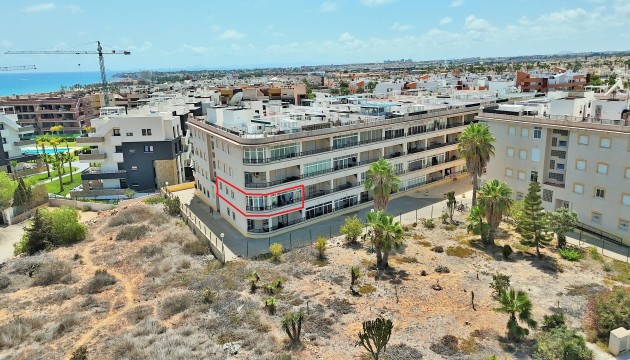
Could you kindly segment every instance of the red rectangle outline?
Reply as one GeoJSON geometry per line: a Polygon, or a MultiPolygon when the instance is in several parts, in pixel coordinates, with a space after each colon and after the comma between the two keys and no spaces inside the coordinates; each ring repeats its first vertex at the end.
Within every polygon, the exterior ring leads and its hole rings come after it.
{"type": "Polygon", "coordinates": [[[243,191],[243,190],[218,176],[216,177],[217,185],[214,193],[218,196],[240,213],[244,216],[249,217],[271,217],[303,209],[305,206],[305,188],[303,184],[290,187],[266,193],[252,193],[243,191]],[[235,189],[243,194],[247,196],[266,196],[272,194],[284,192],[300,188],[302,192],[301,206],[296,208],[287,209],[279,212],[268,214],[258,214],[246,213],[241,210],[222,195],[220,194],[219,189],[219,182],[223,182],[227,185],[235,189]]]}

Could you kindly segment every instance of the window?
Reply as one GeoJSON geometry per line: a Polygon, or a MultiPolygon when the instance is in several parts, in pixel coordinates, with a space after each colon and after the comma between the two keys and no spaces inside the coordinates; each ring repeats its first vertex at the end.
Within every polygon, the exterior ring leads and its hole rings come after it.
{"type": "Polygon", "coordinates": [[[152,134],[151,129],[142,129],[142,136],[151,136],[152,134]]]}
{"type": "Polygon", "coordinates": [[[120,136],[120,129],[116,128],[114,128],[113,131],[113,136],[120,136]]]}
{"type": "Polygon", "coordinates": [[[2,137],[2,143],[5,144],[7,143],[6,138],[2,137]]]}
{"type": "Polygon", "coordinates": [[[521,136],[524,137],[528,137],[529,135],[529,129],[527,128],[521,128],[521,136]]]}
{"type": "Polygon", "coordinates": [[[595,197],[602,198],[602,199],[605,198],[605,190],[601,188],[595,188],[595,197]]]}
{"type": "Polygon", "coordinates": [[[618,229],[622,231],[627,232],[629,231],[629,227],[630,223],[628,220],[620,219],[619,218],[618,229]]]}
{"type": "Polygon", "coordinates": [[[231,215],[231,211],[230,208],[227,208],[227,213],[229,217],[231,215]]]}
{"type": "Polygon", "coordinates": [[[534,139],[541,139],[542,133],[542,128],[540,127],[534,127],[534,131],[533,135],[534,139]]]}
{"type": "Polygon", "coordinates": [[[507,151],[506,156],[512,158],[514,155],[514,149],[512,148],[507,148],[507,151]]]}
{"type": "Polygon", "coordinates": [[[579,135],[578,138],[578,144],[583,145],[588,145],[589,143],[589,136],[587,135],[579,135]]]}
{"type": "Polygon", "coordinates": [[[234,196],[234,192],[235,191],[231,190],[231,197],[233,200],[234,196]]]}
{"type": "Polygon", "coordinates": [[[270,156],[272,160],[283,159],[289,157],[295,156],[299,151],[299,143],[289,143],[287,144],[278,145],[270,147],[270,156]]]}
{"type": "Polygon", "coordinates": [[[126,136],[133,136],[133,132],[128,132],[127,131],[126,136]]]}
{"type": "Polygon", "coordinates": [[[592,212],[591,215],[591,222],[598,224],[601,224],[602,222],[602,214],[597,212],[592,212]]]}
{"type": "Polygon", "coordinates": [[[519,171],[517,177],[518,175],[518,180],[524,181],[525,179],[525,172],[521,171],[519,171]]]}
{"type": "Polygon", "coordinates": [[[235,220],[235,212],[232,212],[232,219],[235,220]]]}
{"type": "Polygon", "coordinates": [[[358,134],[354,134],[335,136],[333,138],[333,147],[334,149],[338,149],[350,146],[354,146],[358,144],[358,134]]]}
{"type": "Polygon", "coordinates": [[[131,170],[137,170],[138,169],[136,165],[132,165],[134,166],[131,166],[131,170]]]}
{"type": "Polygon", "coordinates": [[[630,194],[622,194],[622,204],[628,206],[630,206],[630,194]]]}
{"type": "Polygon", "coordinates": [[[552,202],[553,198],[553,191],[548,189],[543,189],[542,196],[542,200],[548,202],[552,202]]]}
{"type": "Polygon", "coordinates": [[[521,192],[517,192],[516,195],[516,200],[519,201],[517,200],[521,200],[523,199],[523,195],[525,195],[521,192]]]}
{"type": "Polygon", "coordinates": [[[584,171],[586,168],[586,161],[584,160],[577,160],[576,163],[576,169],[579,170],[584,171]]]}
{"type": "Polygon", "coordinates": [[[527,151],[525,150],[520,150],[519,153],[519,158],[523,160],[526,160],[527,158],[527,151]]]}
{"type": "Polygon", "coordinates": [[[611,147],[611,140],[612,139],[603,137],[601,138],[600,139],[600,148],[605,148],[610,149],[611,147]]]}
{"type": "Polygon", "coordinates": [[[535,162],[539,162],[540,160],[540,149],[536,148],[534,148],[532,149],[531,160],[535,162]]]}
{"type": "Polygon", "coordinates": [[[608,170],[608,164],[604,163],[598,163],[597,166],[597,173],[600,174],[607,174],[608,170]]]}
{"type": "Polygon", "coordinates": [[[508,127],[508,135],[515,135],[515,127],[508,127]]]}
{"type": "Polygon", "coordinates": [[[152,153],[154,151],[154,147],[151,145],[145,145],[144,148],[144,152],[147,153],[152,153]]]}
{"type": "Polygon", "coordinates": [[[531,171],[530,176],[530,181],[533,182],[537,182],[538,180],[538,172],[536,171],[531,171]]]}
{"type": "Polygon", "coordinates": [[[309,176],[321,173],[327,172],[331,167],[331,161],[329,160],[323,160],[321,161],[309,163],[304,165],[304,174],[305,176],[309,176]]]}
{"type": "Polygon", "coordinates": [[[229,176],[232,176],[232,169],[233,168],[229,167],[229,176]]]}
{"type": "Polygon", "coordinates": [[[566,169],[565,168],[565,164],[561,163],[557,163],[557,164],[556,168],[562,170],[566,169]]]}
{"type": "Polygon", "coordinates": [[[583,194],[584,188],[583,184],[578,183],[574,183],[573,187],[573,191],[578,194],[583,194]]]}
{"type": "Polygon", "coordinates": [[[130,148],[129,153],[135,153],[136,152],[135,149],[131,149],[130,148]]]}
{"type": "Polygon", "coordinates": [[[567,147],[568,144],[566,140],[560,140],[558,144],[559,147],[567,147]]]}
{"type": "Polygon", "coordinates": [[[512,177],[513,175],[513,170],[508,168],[505,171],[505,176],[508,177],[512,177]]]}

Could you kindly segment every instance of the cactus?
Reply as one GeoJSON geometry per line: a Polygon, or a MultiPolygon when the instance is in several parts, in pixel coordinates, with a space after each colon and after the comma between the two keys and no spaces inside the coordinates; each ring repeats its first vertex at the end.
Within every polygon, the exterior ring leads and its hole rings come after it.
{"type": "Polygon", "coordinates": [[[380,355],[381,351],[385,352],[387,344],[390,338],[393,326],[392,321],[388,319],[378,318],[376,320],[363,322],[363,332],[358,334],[359,340],[354,346],[362,345],[370,354],[374,360],[378,360],[380,355]]]}
{"type": "Polygon", "coordinates": [[[258,286],[258,282],[260,279],[259,275],[257,273],[255,270],[251,272],[248,278],[248,280],[250,284],[250,290],[253,294],[255,292],[258,286]]]}
{"type": "Polygon", "coordinates": [[[297,312],[288,314],[283,318],[282,322],[282,326],[285,331],[289,337],[291,345],[296,345],[300,344],[300,339],[301,333],[302,323],[305,317],[305,315],[302,309],[297,312]]]}
{"type": "Polygon", "coordinates": [[[352,293],[356,295],[356,291],[354,290],[354,286],[356,283],[356,282],[361,275],[360,270],[358,266],[351,266],[350,270],[351,280],[351,284],[350,289],[352,293]]]}

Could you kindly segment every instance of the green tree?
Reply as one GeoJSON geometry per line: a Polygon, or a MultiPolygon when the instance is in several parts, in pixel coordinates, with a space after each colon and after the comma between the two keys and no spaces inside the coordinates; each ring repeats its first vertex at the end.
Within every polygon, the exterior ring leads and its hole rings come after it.
{"type": "Polygon", "coordinates": [[[489,225],[483,221],[484,219],[484,212],[483,208],[478,205],[474,205],[471,209],[470,213],[467,218],[468,222],[467,227],[467,231],[476,235],[480,235],[483,242],[485,243],[488,236],[489,230],[489,225]]]}
{"type": "Polygon", "coordinates": [[[513,201],[511,198],[511,190],[506,183],[501,182],[494,178],[493,180],[486,182],[479,192],[479,205],[483,210],[484,214],[489,226],[489,231],[486,240],[487,244],[493,245],[494,243],[495,233],[501,221],[503,216],[507,214],[513,201]]]}
{"type": "Polygon", "coordinates": [[[358,217],[356,214],[352,217],[346,217],[344,224],[340,228],[340,232],[346,236],[346,240],[351,243],[354,243],[363,232],[364,224],[358,217]]]}
{"type": "Polygon", "coordinates": [[[404,231],[400,222],[395,222],[393,216],[386,214],[384,211],[380,210],[375,212],[369,212],[367,215],[367,220],[373,230],[372,242],[374,245],[377,258],[377,267],[380,269],[384,269],[388,267],[388,261],[389,253],[393,250],[399,248],[402,243],[404,235],[404,231]]]}
{"type": "Polygon", "coordinates": [[[6,172],[0,171],[0,210],[7,207],[11,206],[11,203],[14,196],[14,193],[17,187],[17,182],[13,181],[10,177],[6,172]]]}
{"type": "Polygon", "coordinates": [[[565,326],[561,326],[548,331],[540,332],[536,337],[536,341],[534,357],[541,360],[589,360],[593,358],[593,352],[586,347],[585,339],[574,330],[565,326]]]}
{"type": "Polygon", "coordinates": [[[382,158],[370,165],[366,173],[366,178],[364,186],[366,192],[372,191],[374,198],[374,205],[376,210],[386,210],[388,202],[392,192],[398,191],[398,184],[400,181],[396,175],[395,170],[391,163],[382,158]]]}
{"type": "Polygon", "coordinates": [[[382,318],[378,318],[372,321],[365,321],[362,325],[364,331],[358,334],[359,340],[355,345],[356,346],[361,345],[368,351],[374,360],[378,360],[381,352],[385,352],[387,344],[391,336],[393,325],[391,320],[382,318]]]}
{"type": "Polygon", "coordinates": [[[537,256],[540,257],[540,244],[544,245],[549,244],[551,238],[548,231],[548,223],[546,213],[542,206],[541,189],[539,182],[534,181],[530,183],[528,192],[523,201],[523,213],[517,224],[517,230],[525,240],[535,244],[537,256]]]}
{"type": "Polygon", "coordinates": [[[17,255],[24,253],[31,255],[44,250],[52,246],[53,242],[52,223],[50,218],[45,214],[45,210],[36,210],[29,226],[25,229],[25,233],[19,243],[14,244],[14,254],[17,255]]]}
{"type": "Polygon", "coordinates": [[[502,291],[499,296],[499,300],[500,306],[495,310],[509,314],[509,319],[507,325],[509,339],[517,341],[529,334],[529,329],[520,326],[519,321],[526,324],[530,328],[535,328],[537,324],[533,318],[532,309],[532,304],[527,295],[524,291],[517,291],[512,288],[502,291]]]}
{"type": "Polygon", "coordinates": [[[86,225],[80,223],[80,218],[79,211],[75,208],[66,206],[62,206],[52,210],[46,210],[46,212],[51,221],[53,238],[53,245],[68,245],[84,240],[87,234],[87,229],[86,225]]]}
{"type": "Polygon", "coordinates": [[[42,160],[46,165],[47,172],[48,176],[49,179],[50,177],[50,169],[47,155],[45,146],[48,142],[50,138],[47,134],[46,135],[38,137],[36,140],[37,150],[39,146],[41,146],[42,152],[40,156],[42,160]]]}
{"type": "Polygon", "coordinates": [[[377,85],[377,83],[373,81],[369,81],[365,86],[368,93],[373,93],[377,85]]]}
{"type": "Polygon", "coordinates": [[[447,208],[447,213],[449,217],[451,223],[453,223],[453,216],[457,203],[454,191],[450,191],[446,193],[447,200],[446,204],[447,208]]]}
{"type": "Polygon", "coordinates": [[[30,188],[26,186],[25,181],[21,178],[18,179],[18,185],[15,189],[13,196],[13,206],[20,206],[26,204],[30,202],[31,194],[30,188]]]}
{"type": "Polygon", "coordinates": [[[479,178],[482,174],[483,169],[486,167],[490,159],[494,154],[494,146],[493,144],[496,140],[489,130],[488,126],[482,123],[472,123],[463,130],[460,137],[460,141],[458,148],[460,157],[466,160],[467,171],[471,174],[473,190],[472,204],[476,206],[476,197],[479,186],[479,178]]]}
{"type": "Polygon", "coordinates": [[[562,207],[548,214],[548,219],[549,229],[555,233],[557,237],[558,243],[558,247],[563,248],[566,244],[566,233],[573,231],[578,224],[578,219],[577,214],[573,211],[562,207]]]}

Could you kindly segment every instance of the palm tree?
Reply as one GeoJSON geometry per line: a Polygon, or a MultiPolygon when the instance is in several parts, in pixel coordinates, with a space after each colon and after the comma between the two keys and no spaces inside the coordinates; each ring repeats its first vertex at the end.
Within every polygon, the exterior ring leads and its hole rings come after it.
{"type": "Polygon", "coordinates": [[[53,158],[52,156],[52,163],[53,167],[57,172],[60,188],[60,192],[63,192],[64,190],[63,182],[62,177],[62,171],[64,163],[63,163],[62,159],[58,156],[54,156],[53,158]]]}
{"type": "Polygon", "coordinates": [[[391,193],[398,190],[399,178],[396,176],[394,167],[387,161],[381,158],[379,160],[371,164],[366,173],[366,178],[364,186],[366,191],[373,191],[374,197],[374,205],[376,210],[386,210],[391,193]]]}
{"type": "Polygon", "coordinates": [[[484,222],[484,212],[482,207],[478,205],[472,206],[472,207],[467,219],[469,221],[467,225],[467,232],[482,236],[481,237],[482,241],[486,241],[487,234],[489,231],[489,225],[484,222]]]}
{"type": "Polygon", "coordinates": [[[61,153],[60,156],[64,162],[68,163],[69,165],[70,171],[69,169],[70,175],[70,179],[71,183],[73,180],[73,176],[72,161],[76,155],[76,154],[69,151],[64,152],[66,153],[61,153]]]}
{"type": "Polygon", "coordinates": [[[489,130],[488,126],[482,123],[472,123],[465,128],[461,134],[458,149],[460,157],[466,159],[466,163],[467,171],[471,174],[473,190],[472,204],[476,206],[476,196],[478,188],[478,179],[482,174],[483,169],[485,168],[490,159],[494,154],[494,146],[491,144],[496,140],[489,130]]]}
{"type": "Polygon", "coordinates": [[[377,258],[377,266],[380,270],[388,267],[388,258],[391,251],[400,247],[404,236],[404,231],[400,222],[395,222],[393,216],[386,214],[384,211],[380,210],[375,212],[371,212],[367,214],[367,220],[373,230],[372,241],[374,245],[377,258]]]}
{"type": "Polygon", "coordinates": [[[36,146],[37,150],[40,145],[42,150],[41,158],[44,162],[46,165],[47,172],[49,179],[50,177],[50,170],[47,155],[45,150],[45,145],[49,140],[50,138],[47,133],[46,135],[37,138],[36,141],[36,146]]]}
{"type": "Polygon", "coordinates": [[[529,334],[529,329],[519,326],[519,321],[523,322],[530,328],[534,329],[537,325],[536,321],[532,317],[532,304],[525,292],[520,290],[518,291],[512,288],[501,292],[499,297],[500,307],[495,310],[506,313],[510,315],[507,325],[509,339],[517,341],[523,337],[529,334]]]}
{"type": "Polygon", "coordinates": [[[511,198],[511,190],[506,184],[496,179],[486,182],[479,192],[479,205],[483,210],[484,215],[489,225],[489,230],[487,238],[487,244],[493,245],[494,243],[495,232],[501,222],[503,215],[507,214],[513,202],[511,198]]]}

